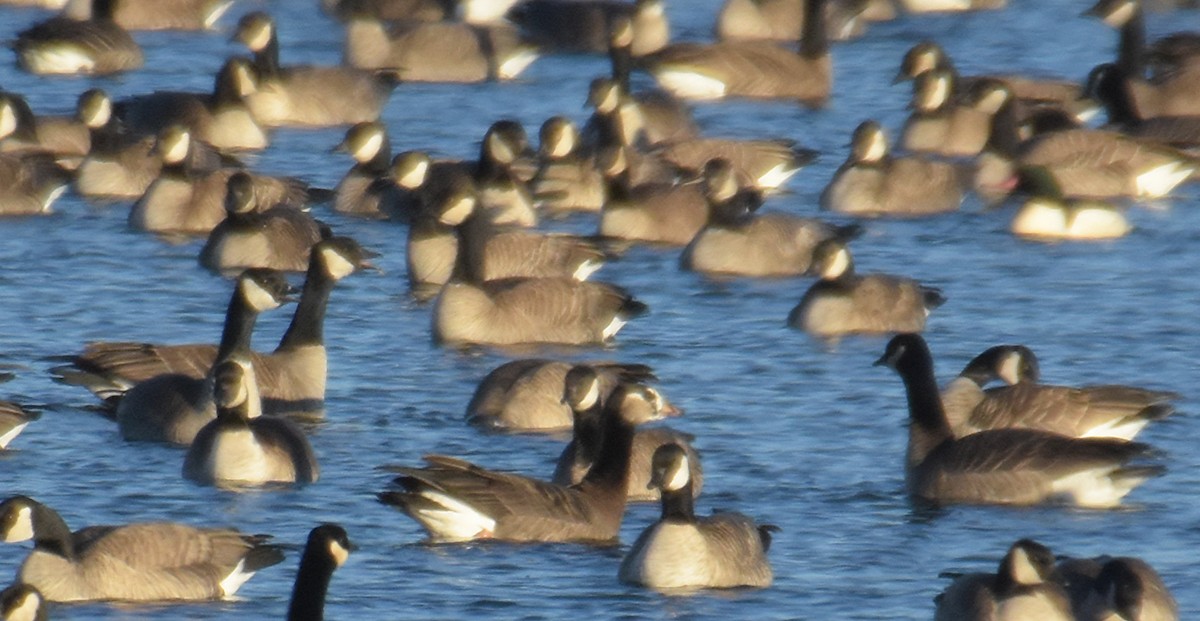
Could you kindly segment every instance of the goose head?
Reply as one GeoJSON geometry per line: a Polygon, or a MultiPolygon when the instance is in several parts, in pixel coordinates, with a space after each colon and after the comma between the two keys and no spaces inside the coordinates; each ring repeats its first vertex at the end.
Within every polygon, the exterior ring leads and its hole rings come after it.
{"type": "Polygon", "coordinates": [[[684,489],[690,482],[690,473],[689,462],[686,451],[679,445],[673,442],[658,447],[653,454],[651,461],[651,476],[646,489],[659,489],[666,492],[674,492],[684,489]]]}
{"type": "Polygon", "coordinates": [[[375,268],[370,259],[377,255],[372,252],[361,247],[356,241],[349,237],[339,236],[322,240],[313,246],[313,255],[320,261],[326,274],[335,281],[343,278],[358,270],[375,268]]]}
{"type": "Polygon", "coordinates": [[[574,123],[568,118],[561,116],[555,116],[546,120],[541,127],[539,133],[539,154],[545,158],[561,158],[571,155],[576,149],[579,139],[578,131],[574,123]]]}
{"type": "Polygon", "coordinates": [[[98,129],[107,125],[112,117],[112,100],[103,89],[89,89],[79,96],[76,107],[76,118],[90,129],[98,129]]]}
{"type": "Polygon", "coordinates": [[[245,15],[239,20],[232,39],[243,44],[252,52],[260,52],[266,49],[275,35],[275,27],[272,19],[266,12],[256,11],[245,15]]]}
{"type": "Polygon", "coordinates": [[[878,122],[871,120],[861,122],[853,132],[850,145],[851,151],[850,158],[852,162],[865,163],[876,163],[881,161],[888,155],[889,147],[886,134],[878,122]]]}
{"type": "Polygon", "coordinates": [[[253,268],[244,271],[239,277],[236,285],[238,294],[247,306],[258,312],[274,309],[286,302],[290,301],[290,295],[295,292],[295,288],[290,285],[282,273],[274,269],[258,268],[253,268]]]}
{"type": "Polygon", "coordinates": [[[407,190],[415,190],[422,187],[426,183],[431,164],[431,159],[427,153],[420,151],[406,151],[396,155],[393,159],[391,165],[391,175],[396,185],[407,190]]]}
{"type": "Polygon", "coordinates": [[[334,147],[334,151],[347,152],[357,163],[368,163],[375,159],[383,150],[387,142],[387,135],[385,126],[377,121],[370,121],[357,123],[347,131],[343,140],[338,145],[334,147]]]}
{"type": "Polygon", "coordinates": [[[227,181],[224,205],[228,215],[242,215],[254,212],[257,207],[253,180],[249,174],[243,171],[239,171],[231,174],[227,181]]]}

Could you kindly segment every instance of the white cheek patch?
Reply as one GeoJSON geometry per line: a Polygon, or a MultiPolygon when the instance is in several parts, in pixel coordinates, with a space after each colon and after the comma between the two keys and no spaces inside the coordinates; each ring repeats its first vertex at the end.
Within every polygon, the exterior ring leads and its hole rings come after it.
{"type": "Polygon", "coordinates": [[[1132,17],[1136,9],[1135,2],[1123,2],[1117,9],[1113,11],[1103,18],[1104,22],[1111,27],[1115,28],[1119,28],[1125,25],[1132,17]]]}
{"type": "Polygon", "coordinates": [[[33,592],[27,592],[15,606],[11,607],[4,617],[5,621],[36,621],[39,612],[43,603],[41,598],[33,592]]]}
{"type": "Polygon", "coordinates": [[[98,104],[85,121],[89,127],[101,127],[108,123],[112,115],[112,100],[105,96],[100,98],[98,104]]]}
{"type": "Polygon", "coordinates": [[[527,67],[539,57],[538,53],[531,49],[524,49],[503,61],[498,68],[497,73],[499,79],[504,80],[516,79],[527,67]]]}
{"type": "Polygon", "coordinates": [[[17,128],[17,118],[12,105],[6,102],[0,106],[0,139],[10,136],[17,128]]]}
{"type": "Polygon", "coordinates": [[[950,85],[949,79],[944,76],[940,76],[934,79],[931,89],[928,94],[928,103],[931,108],[936,108],[942,106],[948,98],[950,85]]]}
{"type": "Polygon", "coordinates": [[[595,406],[600,397],[599,382],[597,379],[593,378],[590,382],[587,393],[583,397],[578,405],[580,410],[588,410],[595,406]]]}
{"type": "Polygon", "coordinates": [[[173,141],[168,137],[162,157],[165,162],[172,163],[177,163],[181,162],[186,158],[190,144],[190,137],[185,131],[175,135],[173,141]]]}
{"type": "Polygon", "coordinates": [[[23,507],[18,510],[16,518],[12,526],[4,534],[4,541],[10,543],[26,541],[31,539],[35,536],[32,519],[32,509],[29,507],[23,507]]]}
{"type": "Polygon", "coordinates": [[[383,143],[383,136],[377,132],[373,132],[370,136],[354,150],[353,157],[360,162],[367,162],[377,156],[383,143]]]}
{"type": "Polygon", "coordinates": [[[474,197],[463,197],[458,199],[448,208],[442,214],[440,221],[449,226],[456,226],[464,222],[471,214],[475,208],[476,201],[474,197]]]}
{"type": "Polygon", "coordinates": [[[987,112],[994,114],[998,111],[1009,98],[1009,93],[1003,89],[994,89],[984,95],[977,103],[976,107],[987,112]]]}
{"type": "Polygon", "coordinates": [[[863,160],[867,162],[876,162],[882,159],[887,153],[888,146],[886,138],[882,131],[873,131],[870,135],[870,142],[863,156],[863,160]]]}
{"type": "Polygon", "coordinates": [[[405,188],[412,189],[417,189],[424,185],[428,172],[429,166],[429,162],[425,161],[420,161],[410,170],[403,173],[399,178],[399,185],[405,188]]]}
{"type": "Polygon", "coordinates": [[[1001,380],[1010,385],[1014,385],[1020,382],[1021,378],[1020,367],[1021,369],[1022,356],[1016,352],[1009,352],[1001,361],[997,373],[1001,380]]]}
{"type": "Polygon", "coordinates": [[[840,248],[822,273],[822,277],[826,279],[835,279],[839,278],[846,272],[850,265],[850,258],[848,250],[840,248]]]}
{"type": "Polygon", "coordinates": [[[328,551],[335,564],[336,567],[340,567],[345,563],[349,556],[349,551],[338,542],[334,540],[330,540],[328,547],[328,551]]]}
{"type": "Polygon", "coordinates": [[[244,285],[243,290],[243,296],[247,303],[254,309],[259,312],[276,308],[280,305],[280,301],[273,295],[256,282],[248,279],[243,281],[244,285]]]}
{"type": "Polygon", "coordinates": [[[508,163],[512,162],[515,156],[512,150],[506,142],[497,134],[493,134],[488,137],[488,151],[495,160],[504,163],[508,163]]]}
{"type": "Polygon", "coordinates": [[[339,280],[354,272],[357,268],[355,264],[348,260],[338,252],[329,248],[325,248],[320,251],[328,273],[334,280],[339,280]]]}
{"type": "Polygon", "coordinates": [[[1043,582],[1041,577],[1026,551],[1022,548],[1017,548],[1013,550],[1012,577],[1017,584],[1026,585],[1035,585],[1043,582]]]}
{"type": "Polygon", "coordinates": [[[574,130],[568,126],[560,126],[560,131],[557,133],[556,140],[553,141],[550,153],[550,157],[564,157],[571,154],[574,150],[576,146],[576,138],[574,130]]]}
{"type": "Polygon", "coordinates": [[[269,43],[272,36],[273,28],[271,24],[266,23],[259,28],[247,39],[246,44],[249,49],[256,52],[265,49],[269,43]]]}
{"type": "Polygon", "coordinates": [[[689,462],[686,455],[680,455],[679,459],[665,474],[662,488],[666,491],[678,491],[688,484],[690,479],[689,462]]]}

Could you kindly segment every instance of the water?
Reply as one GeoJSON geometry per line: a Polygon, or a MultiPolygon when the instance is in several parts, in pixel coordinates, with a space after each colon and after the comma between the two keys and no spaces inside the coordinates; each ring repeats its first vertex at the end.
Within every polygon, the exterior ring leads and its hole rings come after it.
{"type": "MultiPolygon", "coordinates": [[[[620,550],[566,545],[425,545],[417,524],[373,499],[390,477],[374,469],[384,463],[416,464],[429,451],[461,456],[487,466],[548,476],[561,444],[543,437],[483,435],[461,421],[474,384],[506,358],[494,353],[464,355],[431,345],[428,308],[408,299],[404,275],[404,227],[318,212],[321,218],[379,253],[383,274],[358,274],[337,285],[326,324],[330,363],[327,417],[311,438],[323,468],[321,482],[299,490],[236,494],[193,486],[180,478],[180,450],[121,442],[112,424],[88,411],[89,393],[49,382],[47,357],[77,352],[87,340],[217,341],[230,286],[194,263],[202,241],[171,245],[125,228],[126,206],[93,206],[66,195],[52,217],[0,221],[0,361],[17,379],[0,386],[0,396],[48,408],[0,459],[4,494],[27,493],[58,509],[71,526],[161,519],[232,525],[300,547],[310,527],[321,521],[342,522],[362,549],[334,577],[327,612],[334,619],[531,619],[592,618],[929,619],[943,570],[991,570],[1012,540],[1031,535],[1066,555],[1141,555],[1158,569],[1178,596],[1185,619],[1200,611],[1200,593],[1186,588],[1198,568],[1200,459],[1194,385],[1200,334],[1195,328],[1200,210],[1194,185],[1168,201],[1129,212],[1137,230],[1121,241],[1086,245],[1021,243],[1005,232],[1012,208],[983,212],[971,201],[963,213],[919,221],[873,222],[854,248],[859,269],[907,274],[944,289],[950,301],[933,315],[927,334],[943,381],[987,345],[1022,341],[1039,353],[1046,382],[1068,384],[1123,382],[1182,392],[1181,415],[1147,429],[1141,438],[1165,450],[1169,473],[1135,491],[1122,511],[956,507],[934,514],[915,512],[902,491],[906,409],[899,378],[873,365],[886,340],[850,338],[832,350],[783,325],[808,280],[714,282],[677,270],[677,251],[636,248],[597,276],[631,288],[653,311],[629,324],[611,349],[569,354],[650,363],[662,378],[661,388],[688,413],[671,424],[697,436],[707,475],[699,510],[733,508],[782,527],[771,552],[777,582],[769,590],[668,597],[617,583],[620,550]]],[[[785,104],[730,103],[698,107],[698,121],[711,135],[792,137],[824,154],[766,208],[810,215],[858,122],[874,116],[895,133],[905,115],[908,87],[889,85],[904,51],[921,37],[941,40],[964,73],[1005,69],[1080,79],[1114,52],[1116,34],[1079,14],[1087,3],[1015,1],[1005,12],[903,19],[873,27],[867,38],[835,47],[836,84],[829,108],[816,112],[785,104]]],[[[587,82],[608,69],[602,57],[563,56],[540,59],[513,85],[401,85],[384,113],[395,149],[426,148],[447,156],[471,156],[486,126],[503,115],[520,119],[533,133],[544,118],[562,113],[582,122],[587,82]]],[[[3,67],[0,84],[27,95],[38,112],[68,112],[79,92],[96,84],[122,95],[164,88],[205,90],[224,56],[241,51],[225,39],[240,13],[264,8],[277,15],[285,62],[336,62],[342,33],[310,3],[242,3],[215,34],[144,33],[147,69],[114,79],[40,79],[3,67]]],[[[56,619],[255,619],[283,617],[299,553],[291,553],[283,565],[264,571],[242,588],[238,601],[149,608],[59,607],[56,619]]],[[[330,153],[342,130],[277,131],[271,149],[252,160],[257,169],[301,175],[318,185],[333,186],[350,162],[330,153]]],[[[717,0],[672,3],[675,36],[707,38],[717,0]]],[[[1200,26],[1196,13],[1151,14],[1152,35],[1200,26]]],[[[290,316],[290,309],[262,317],[256,345],[272,348],[290,316]]],[[[628,544],[657,514],[656,506],[634,506],[628,512],[621,539],[628,544]]],[[[37,11],[1,10],[0,39],[42,17],[37,11]]],[[[15,572],[28,546],[0,546],[0,573],[15,572]]]]}

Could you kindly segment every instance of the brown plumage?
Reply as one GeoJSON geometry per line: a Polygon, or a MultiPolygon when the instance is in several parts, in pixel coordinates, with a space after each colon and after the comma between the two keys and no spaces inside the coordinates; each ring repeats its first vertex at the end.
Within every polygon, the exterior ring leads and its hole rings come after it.
{"type": "Polygon", "coordinates": [[[1052,580],[1054,569],[1054,557],[1048,548],[1032,540],[1023,539],[1014,543],[1001,562],[996,574],[973,573],[959,576],[936,599],[935,621],[1022,621],[1032,619],[1051,621],[1072,621],[1069,603],[1064,589],[1052,580]]]}
{"type": "MultiPolygon", "coordinates": [[[[630,478],[627,488],[628,502],[652,502],[659,501],[661,490],[651,484],[651,458],[659,447],[669,444],[675,444],[683,447],[687,454],[693,495],[698,497],[703,487],[703,474],[699,453],[690,445],[695,436],[665,427],[640,427],[634,434],[630,464],[630,478]]],[[[588,438],[580,438],[579,430],[559,455],[551,481],[563,485],[573,485],[581,481],[593,464],[598,445],[586,450],[582,445],[588,442],[588,438]]],[[[592,442],[600,438],[591,438],[592,442]]]]}
{"type": "Polygon", "coordinates": [[[273,205],[260,210],[259,203],[255,195],[254,180],[249,174],[239,171],[228,177],[225,199],[226,218],[213,228],[199,254],[199,264],[217,272],[234,273],[253,267],[269,268],[284,271],[304,271],[310,262],[309,254],[314,245],[329,234],[329,229],[295,206],[287,204],[273,205]]]}
{"type": "Polygon", "coordinates": [[[426,82],[479,82],[491,79],[506,80],[516,78],[536,56],[534,49],[523,43],[513,27],[501,25],[477,26],[459,22],[407,22],[390,29],[378,20],[356,14],[347,21],[344,57],[348,65],[366,69],[389,69],[396,72],[403,81],[426,82]]]}
{"type": "Polygon", "coordinates": [[[1067,558],[1059,561],[1055,570],[1054,579],[1063,585],[1069,595],[1076,621],[1104,621],[1117,618],[1133,621],[1179,621],[1178,603],[1157,572],[1147,563],[1139,558],[1101,556],[1094,558],[1075,559],[1067,558]]]}
{"type": "Polygon", "coordinates": [[[113,21],[113,14],[117,0],[93,0],[90,18],[77,20],[66,16],[58,16],[35,24],[17,35],[12,47],[17,54],[18,66],[24,70],[36,74],[73,74],[104,75],[139,69],[145,60],[141,49],[128,32],[113,21]]]}

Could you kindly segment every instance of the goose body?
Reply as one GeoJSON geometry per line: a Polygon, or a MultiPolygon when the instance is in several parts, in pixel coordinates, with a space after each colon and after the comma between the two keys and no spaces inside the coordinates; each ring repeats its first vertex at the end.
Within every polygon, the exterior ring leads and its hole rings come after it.
{"type": "Polygon", "coordinates": [[[662,514],[660,520],[642,532],[622,561],[618,575],[623,582],[659,589],[755,587],[767,587],[773,582],[773,572],[766,555],[773,526],[760,526],[752,519],[739,513],[721,512],[700,519],[694,512],[688,453],[677,444],[664,444],[653,453],[649,486],[661,489],[662,514]]]}
{"type": "Polygon", "coordinates": [[[956,439],[947,422],[934,378],[932,358],[923,339],[917,334],[902,334],[893,338],[878,363],[892,367],[903,378],[908,396],[910,415],[909,442],[906,460],[906,480],[912,497],[932,504],[979,503],[1029,505],[1056,501],[1088,508],[1111,508],[1119,505],[1123,497],[1147,479],[1163,473],[1161,466],[1142,466],[1129,463],[1150,452],[1148,445],[1106,438],[1072,438],[1039,430],[1009,429],[983,431],[956,439]]]}
{"type": "Polygon", "coordinates": [[[276,269],[282,271],[304,271],[310,262],[310,249],[321,240],[326,231],[311,216],[290,205],[277,205],[260,212],[254,196],[253,178],[243,172],[236,172],[228,178],[225,198],[226,218],[211,231],[199,255],[200,265],[217,272],[235,272],[254,267],[276,269]]]}
{"type": "Polygon", "coordinates": [[[913,111],[904,124],[900,142],[904,149],[914,152],[951,157],[971,157],[980,153],[987,144],[991,131],[991,119],[994,113],[992,102],[956,101],[954,97],[956,89],[954,74],[948,69],[933,69],[922,74],[914,80],[912,102],[913,111]]]}
{"type": "Polygon", "coordinates": [[[348,65],[366,69],[387,69],[395,71],[403,81],[424,82],[479,82],[489,80],[511,80],[520,75],[538,55],[533,48],[521,42],[516,32],[510,27],[499,25],[477,26],[460,22],[408,23],[391,32],[378,20],[356,15],[348,21],[344,57],[348,65]]]}
{"type": "Polygon", "coordinates": [[[579,131],[567,117],[555,116],[543,123],[539,133],[539,161],[538,170],[530,181],[529,187],[540,209],[556,213],[581,211],[596,212],[601,209],[606,199],[606,190],[603,175],[596,166],[594,158],[586,156],[579,151],[579,131]]]}
{"type": "Polygon", "coordinates": [[[262,543],[261,538],[244,535],[233,529],[219,528],[199,528],[177,523],[153,522],[85,529],[72,534],[56,512],[27,497],[15,496],[0,504],[4,541],[15,542],[33,539],[36,544],[18,572],[18,580],[37,589],[51,602],[209,600],[231,597],[257,570],[279,563],[284,556],[276,547],[262,543]]]}
{"type": "MultiPolygon", "coordinates": [[[[687,454],[693,495],[698,497],[703,487],[703,472],[699,454],[691,444],[694,439],[691,435],[665,427],[638,427],[634,436],[630,461],[630,476],[627,492],[629,502],[654,502],[660,500],[660,491],[657,487],[650,485],[651,459],[654,453],[659,447],[669,444],[676,444],[682,447],[687,454]]],[[[599,447],[586,448],[582,446],[590,440],[582,437],[577,429],[575,436],[560,454],[551,481],[563,485],[571,485],[579,483],[593,464],[595,452],[599,447]]]]}
{"type": "MultiPolygon", "coordinates": [[[[649,400],[635,387],[622,386],[615,390],[602,410],[597,397],[585,403],[571,403],[578,414],[600,417],[604,445],[595,465],[580,485],[568,487],[518,475],[487,470],[461,460],[439,456],[427,456],[424,468],[395,468],[402,475],[394,482],[402,491],[380,493],[380,500],[399,509],[420,523],[435,541],[464,541],[476,539],[494,539],[520,542],[535,541],[610,544],[617,539],[625,507],[629,460],[633,433],[632,418],[645,416],[636,412],[650,407],[649,400]]],[[[582,395],[598,394],[594,386],[577,391],[582,395]]],[[[596,383],[594,374],[575,381],[596,383]]]]}
{"type": "Polygon", "coordinates": [[[24,98],[14,93],[0,91],[0,123],[12,126],[8,134],[0,138],[0,152],[22,154],[41,153],[51,155],[64,167],[74,169],[90,149],[90,135],[87,127],[78,116],[66,117],[35,115],[24,98]]]}
{"type": "Polygon", "coordinates": [[[800,147],[790,140],[739,140],[715,138],[695,138],[695,139],[676,141],[656,151],[657,155],[680,170],[698,174],[702,171],[707,163],[715,159],[726,159],[736,170],[740,185],[766,191],[778,190],[804,166],[815,159],[815,152],[800,147]]]}
{"type": "Polygon", "coordinates": [[[37,414],[26,409],[15,403],[6,401],[0,401],[0,450],[6,449],[11,442],[22,432],[29,423],[38,418],[37,414]]]}
{"type": "Polygon", "coordinates": [[[66,16],[58,16],[36,24],[18,34],[12,46],[17,54],[18,66],[28,72],[41,75],[69,75],[73,74],[104,75],[139,69],[143,64],[144,58],[141,49],[126,30],[113,21],[113,11],[117,0],[93,0],[90,18],[77,20],[66,16]]]}
{"type": "Polygon", "coordinates": [[[813,253],[819,242],[836,235],[855,235],[852,230],[837,227],[815,219],[799,217],[783,213],[758,214],[743,222],[724,224],[710,224],[700,231],[685,249],[681,262],[682,268],[716,276],[783,277],[807,274],[812,268],[813,253]]]}
{"type": "Polygon", "coordinates": [[[632,27],[631,51],[634,57],[651,53],[665,46],[669,38],[669,28],[663,2],[659,0],[641,0],[631,3],[602,0],[525,0],[516,4],[506,17],[517,24],[524,38],[544,49],[565,51],[602,53],[608,51],[609,35],[617,18],[627,19],[632,27]]]}
{"type": "Polygon", "coordinates": [[[1146,562],[1137,557],[1100,557],[1088,559],[1064,559],[1059,562],[1054,577],[1064,585],[1070,597],[1075,619],[1079,621],[1107,621],[1113,619],[1125,619],[1131,621],[1177,621],[1180,617],[1176,600],[1157,572],[1146,562]]]}
{"type": "Polygon", "coordinates": [[[1030,619],[1053,621],[1073,621],[1069,601],[1063,588],[1052,580],[1054,569],[1054,557],[1048,548],[1032,540],[1024,539],[1013,544],[1001,562],[996,574],[966,574],[959,577],[936,598],[935,621],[1019,621],[1030,619]]]}
{"type": "Polygon", "coordinates": [[[372,218],[396,217],[402,220],[409,220],[415,209],[403,210],[399,207],[400,191],[396,181],[387,178],[391,168],[391,149],[385,126],[377,121],[370,121],[355,124],[348,130],[344,139],[335,149],[349,153],[356,163],[342,178],[335,189],[334,208],[337,212],[372,218]]]}

